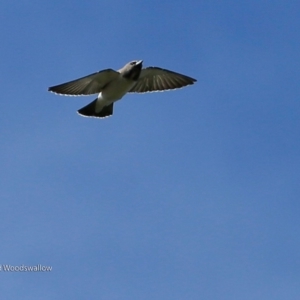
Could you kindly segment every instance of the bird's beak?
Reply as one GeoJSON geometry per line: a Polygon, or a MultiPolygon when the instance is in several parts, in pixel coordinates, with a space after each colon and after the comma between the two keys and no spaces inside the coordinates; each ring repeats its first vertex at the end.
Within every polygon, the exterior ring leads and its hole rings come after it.
{"type": "Polygon", "coordinates": [[[142,64],[143,62],[143,60],[141,60],[137,62],[136,65],[142,64]]]}

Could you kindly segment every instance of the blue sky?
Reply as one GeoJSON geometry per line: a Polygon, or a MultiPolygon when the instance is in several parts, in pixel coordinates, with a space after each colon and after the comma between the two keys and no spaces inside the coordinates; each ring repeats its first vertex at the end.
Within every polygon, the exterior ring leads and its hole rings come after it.
{"type": "Polygon", "coordinates": [[[0,272],[1,299],[144,299],[261,299],[284,300],[299,299],[300,291],[300,189],[299,88],[300,68],[299,15],[300,5],[298,1],[135,1],[57,1],[4,1],[1,5],[1,79],[2,93],[0,127],[1,138],[0,199],[1,208],[0,229],[1,247],[0,264],[53,266],[51,273],[0,272]],[[82,118],[75,111],[91,101],[93,97],[61,97],[47,92],[48,87],[108,68],[118,69],[132,59],[144,59],[144,66],[158,66],[191,76],[198,80],[195,85],[177,91],[126,96],[114,106],[114,116],[103,120],[82,118]]]}

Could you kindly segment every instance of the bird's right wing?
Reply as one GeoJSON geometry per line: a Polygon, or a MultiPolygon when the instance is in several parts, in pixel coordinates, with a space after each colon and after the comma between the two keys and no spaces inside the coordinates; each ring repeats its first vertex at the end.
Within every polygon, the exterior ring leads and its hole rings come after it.
{"type": "Polygon", "coordinates": [[[72,81],[55,86],[49,87],[48,90],[57,94],[75,96],[85,95],[89,95],[93,94],[100,93],[103,88],[111,81],[119,77],[119,73],[111,69],[107,69],[89,75],[72,81]]]}
{"type": "Polygon", "coordinates": [[[181,88],[185,86],[193,84],[197,80],[192,78],[185,75],[181,74],[168,70],[156,67],[149,67],[142,70],[140,76],[136,84],[128,93],[142,93],[169,90],[181,88]]]}

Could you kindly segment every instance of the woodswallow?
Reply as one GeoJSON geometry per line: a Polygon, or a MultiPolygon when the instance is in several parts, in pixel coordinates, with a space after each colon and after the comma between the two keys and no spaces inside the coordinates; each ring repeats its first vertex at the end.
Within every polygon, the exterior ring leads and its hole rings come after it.
{"type": "Polygon", "coordinates": [[[110,69],[106,69],[89,75],[72,81],[55,86],[49,87],[48,90],[57,94],[73,96],[78,96],[98,94],[97,98],[86,106],[78,110],[79,114],[86,117],[93,117],[104,118],[112,115],[114,102],[120,100],[127,93],[141,93],[161,91],[176,89],[193,84],[197,80],[190,77],[171,71],[157,67],[142,68],[143,60],[135,60],[128,63],[123,67],[117,71],[110,69]]]}

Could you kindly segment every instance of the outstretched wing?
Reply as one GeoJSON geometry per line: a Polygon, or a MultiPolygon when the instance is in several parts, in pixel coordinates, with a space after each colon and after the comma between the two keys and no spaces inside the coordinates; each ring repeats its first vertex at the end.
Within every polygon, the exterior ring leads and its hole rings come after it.
{"type": "Polygon", "coordinates": [[[136,84],[129,92],[142,93],[169,90],[181,88],[185,86],[193,84],[197,80],[190,77],[175,72],[160,68],[156,67],[149,67],[142,70],[139,79],[136,84]]]}
{"type": "Polygon", "coordinates": [[[85,95],[89,95],[98,93],[111,81],[119,77],[119,73],[111,69],[107,69],[89,75],[72,81],[55,86],[49,87],[48,90],[57,94],[75,96],[85,95]]]}

